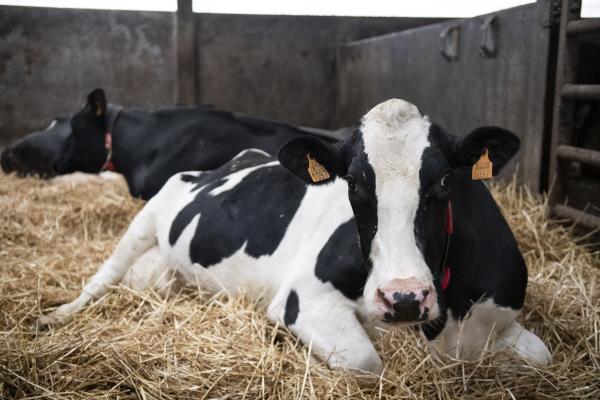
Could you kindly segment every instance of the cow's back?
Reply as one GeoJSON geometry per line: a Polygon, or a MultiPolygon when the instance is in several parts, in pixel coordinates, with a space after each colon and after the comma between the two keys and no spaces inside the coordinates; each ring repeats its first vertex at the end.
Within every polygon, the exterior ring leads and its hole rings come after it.
{"type": "Polygon", "coordinates": [[[126,160],[118,160],[125,164],[123,169],[126,175],[131,175],[127,182],[135,195],[144,198],[151,198],[173,174],[190,170],[211,170],[219,167],[245,149],[256,148],[274,155],[278,148],[289,139],[301,134],[301,131],[285,124],[239,116],[205,107],[195,108],[177,108],[148,113],[133,110],[121,113],[119,124],[127,127],[125,136],[121,139],[125,142],[123,148],[129,149],[136,148],[136,153],[127,154],[126,160]]]}
{"type": "MultiPolygon", "coordinates": [[[[201,281],[209,290],[233,289],[240,288],[251,294],[264,293],[269,299],[283,286],[299,282],[303,285],[314,285],[316,290],[325,285],[327,280],[315,278],[315,267],[324,247],[339,228],[353,217],[346,195],[347,187],[343,181],[320,187],[308,186],[287,171],[272,157],[258,151],[246,151],[218,169],[207,172],[185,172],[173,176],[151,202],[160,213],[157,217],[157,230],[161,249],[189,282],[201,281]]],[[[356,234],[351,232],[346,242],[356,244],[356,234]]]]}

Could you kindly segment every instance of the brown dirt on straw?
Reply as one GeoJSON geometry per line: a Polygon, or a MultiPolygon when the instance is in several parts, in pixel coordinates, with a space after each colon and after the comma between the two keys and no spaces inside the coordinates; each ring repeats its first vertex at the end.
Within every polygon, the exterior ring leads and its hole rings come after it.
{"type": "Polygon", "coordinates": [[[76,298],[84,282],[106,258],[142,202],[130,198],[124,184],[99,180],[75,184],[45,182],[2,175],[0,179],[0,398],[42,397],[61,398],[290,398],[332,399],[345,398],[442,398],[447,399],[600,398],[600,260],[574,239],[569,229],[547,219],[545,200],[514,184],[493,187],[494,192],[517,237],[529,266],[530,277],[526,306],[519,320],[547,343],[556,361],[547,368],[538,368],[518,359],[505,356],[483,356],[478,362],[440,361],[431,356],[421,341],[410,329],[390,332],[377,342],[386,365],[382,379],[354,375],[334,370],[308,356],[308,350],[284,329],[269,324],[260,309],[240,295],[232,298],[185,292],[165,302],[151,292],[134,292],[122,287],[94,303],[69,324],[36,337],[30,328],[33,320],[56,305],[76,298]]]}

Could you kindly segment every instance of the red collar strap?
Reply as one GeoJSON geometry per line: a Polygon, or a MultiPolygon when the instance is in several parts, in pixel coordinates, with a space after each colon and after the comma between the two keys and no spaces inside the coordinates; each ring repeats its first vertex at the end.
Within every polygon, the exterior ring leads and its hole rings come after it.
{"type": "Polygon", "coordinates": [[[112,160],[112,132],[117,119],[123,107],[119,105],[108,104],[106,109],[105,120],[105,128],[106,130],[104,140],[105,148],[107,151],[107,156],[105,162],[101,168],[100,172],[108,171],[117,172],[116,168],[112,160]]]}
{"type": "Polygon", "coordinates": [[[110,132],[106,132],[105,135],[105,148],[107,151],[107,156],[105,162],[102,167],[100,171],[100,172],[109,171],[116,172],[116,169],[113,162],[112,161],[112,133],[110,132]]]}
{"type": "Polygon", "coordinates": [[[450,282],[451,274],[450,267],[446,264],[448,256],[451,236],[453,233],[453,218],[452,205],[450,200],[448,200],[445,215],[445,230],[446,236],[443,255],[442,260],[440,267],[441,273],[441,286],[442,290],[446,290],[450,282]]]}

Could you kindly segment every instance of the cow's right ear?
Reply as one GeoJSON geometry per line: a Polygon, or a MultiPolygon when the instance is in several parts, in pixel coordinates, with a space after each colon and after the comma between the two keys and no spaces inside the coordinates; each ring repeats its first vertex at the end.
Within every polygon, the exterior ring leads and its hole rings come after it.
{"type": "Polygon", "coordinates": [[[106,98],[104,90],[99,88],[92,91],[88,96],[88,105],[93,112],[96,117],[104,116],[106,112],[106,98]]]}
{"type": "Polygon", "coordinates": [[[338,176],[344,176],[346,168],[340,151],[332,145],[328,144],[317,138],[307,135],[292,139],[285,143],[279,150],[277,156],[281,165],[290,171],[308,184],[322,184],[333,181],[338,176]]]}

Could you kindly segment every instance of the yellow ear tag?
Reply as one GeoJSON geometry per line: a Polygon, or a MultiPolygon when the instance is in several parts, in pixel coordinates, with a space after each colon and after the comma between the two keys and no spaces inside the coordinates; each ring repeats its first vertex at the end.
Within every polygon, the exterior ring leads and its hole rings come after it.
{"type": "Polygon", "coordinates": [[[102,112],[102,108],[100,103],[97,103],[96,106],[96,116],[100,116],[102,112]]]}
{"type": "Polygon", "coordinates": [[[492,178],[493,174],[493,164],[489,158],[489,153],[487,149],[484,149],[484,151],[481,155],[478,161],[473,165],[472,170],[472,180],[477,180],[488,179],[492,178]]]}
{"type": "Polygon", "coordinates": [[[331,177],[329,173],[323,165],[321,164],[314,158],[310,154],[307,154],[308,164],[308,172],[313,182],[318,182],[326,180],[331,177]]]}

